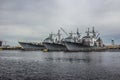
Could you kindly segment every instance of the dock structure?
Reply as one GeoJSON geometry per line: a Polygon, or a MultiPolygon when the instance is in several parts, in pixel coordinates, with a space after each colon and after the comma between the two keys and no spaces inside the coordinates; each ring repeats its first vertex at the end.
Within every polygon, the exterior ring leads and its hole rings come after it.
{"type": "Polygon", "coordinates": [[[0,46],[2,46],[2,41],[0,41],[0,46]]]}
{"type": "Polygon", "coordinates": [[[120,49],[120,45],[107,45],[106,47],[109,49],[120,49]]]}
{"type": "Polygon", "coordinates": [[[23,48],[19,46],[14,46],[16,47],[0,47],[0,50],[21,50],[23,48]]]}

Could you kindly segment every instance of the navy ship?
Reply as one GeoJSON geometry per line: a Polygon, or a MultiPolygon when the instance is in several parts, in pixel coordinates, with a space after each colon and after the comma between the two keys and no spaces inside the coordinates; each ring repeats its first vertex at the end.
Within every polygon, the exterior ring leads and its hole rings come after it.
{"type": "Polygon", "coordinates": [[[63,51],[67,50],[66,46],[62,43],[61,34],[60,35],[60,31],[59,29],[57,34],[51,34],[53,33],[49,34],[49,37],[44,40],[43,43],[45,47],[46,47],[48,51],[63,51]]]}
{"type": "Polygon", "coordinates": [[[94,26],[91,32],[88,27],[88,30],[86,32],[87,35],[82,37],[81,36],[78,31],[78,29],[76,34],[78,35],[73,37],[73,35],[71,32],[70,36],[64,39],[64,43],[68,50],[71,51],[98,51],[107,49],[105,48],[102,40],[99,36],[100,34],[96,32],[95,33],[94,26]]]}
{"type": "Polygon", "coordinates": [[[31,42],[17,42],[21,45],[23,51],[24,50],[41,50],[45,49],[45,46],[41,43],[37,43],[33,42],[35,43],[31,42]]]}

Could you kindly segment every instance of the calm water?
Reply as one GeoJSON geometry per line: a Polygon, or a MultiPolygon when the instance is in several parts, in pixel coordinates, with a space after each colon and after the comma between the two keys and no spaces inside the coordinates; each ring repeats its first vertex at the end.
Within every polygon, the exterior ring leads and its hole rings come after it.
{"type": "Polygon", "coordinates": [[[0,80],[120,80],[120,52],[79,52],[75,53],[71,52],[50,52],[32,51],[0,51],[0,80]]]}

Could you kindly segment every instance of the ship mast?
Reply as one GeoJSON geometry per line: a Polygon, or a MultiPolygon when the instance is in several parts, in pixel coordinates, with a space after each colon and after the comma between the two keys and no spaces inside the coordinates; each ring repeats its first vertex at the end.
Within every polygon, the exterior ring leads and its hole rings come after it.
{"type": "Polygon", "coordinates": [[[58,41],[60,41],[61,37],[60,31],[59,29],[57,34],[58,36],[58,41]]]}
{"type": "Polygon", "coordinates": [[[78,27],[77,29],[77,33],[76,33],[78,37],[79,39],[80,37],[80,35],[78,27]]]}
{"type": "Polygon", "coordinates": [[[49,33],[49,38],[48,36],[49,40],[53,41],[53,34],[52,31],[50,35],[49,33]]]}
{"type": "Polygon", "coordinates": [[[90,36],[90,32],[89,27],[87,32],[86,30],[87,36],[90,36]]]}
{"type": "Polygon", "coordinates": [[[96,33],[93,25],[92,33],[94,38],[96,37],[96,33]]]}

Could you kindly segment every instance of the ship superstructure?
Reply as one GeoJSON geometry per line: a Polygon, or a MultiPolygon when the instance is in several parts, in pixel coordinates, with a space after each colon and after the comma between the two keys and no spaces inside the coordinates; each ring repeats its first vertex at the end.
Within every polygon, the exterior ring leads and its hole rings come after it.
{"type": "Polygon", "coordinates": [[[62,40],[60,31],[59,29],[57,34],[52,34],[54,33],[49,34],[49,37],[44,40],[43,43],[46,48],[50,51],[62,51],[67,50],[66,46],[62,43],[62,40]]]}

